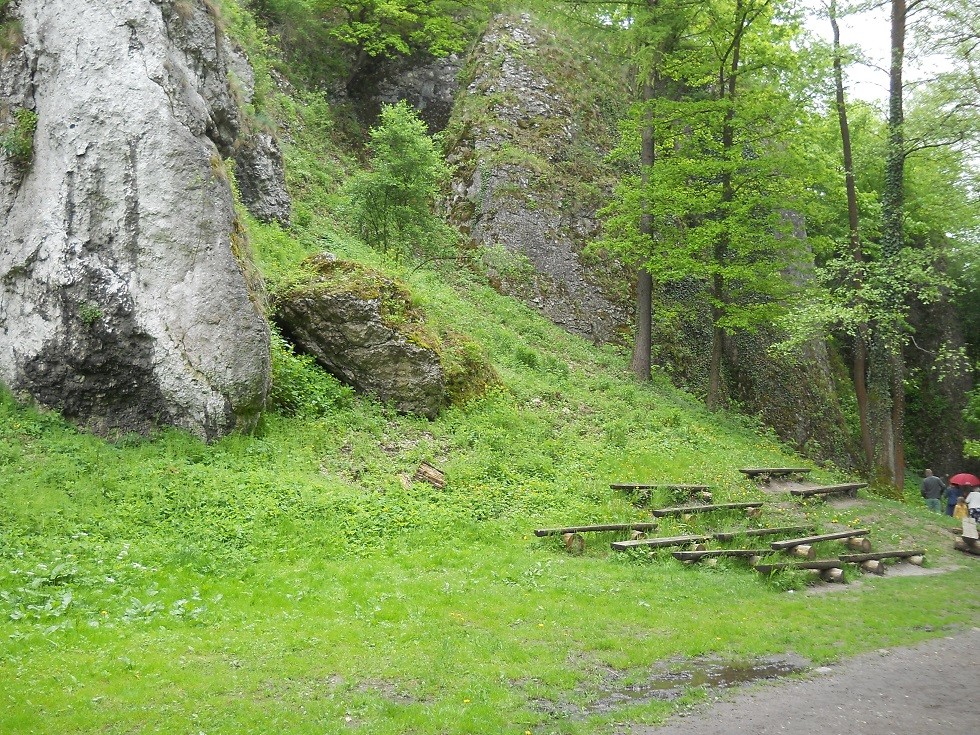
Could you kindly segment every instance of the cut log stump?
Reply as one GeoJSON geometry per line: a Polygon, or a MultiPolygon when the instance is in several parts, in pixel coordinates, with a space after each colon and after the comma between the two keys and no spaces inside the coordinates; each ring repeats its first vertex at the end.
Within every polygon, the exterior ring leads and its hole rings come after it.
{"type": "Polygon", "coordinates": [[[816,552],[813,546],[805,544],[800,545],[789,548],[788,551],[791,555],[813,561],[816,557],[816,552]]]}
{"type": "Polygon", "coordinates": [[[860,567],[863,572],[879,575],[885,575],[885,566],[881,560],[867,560],[860,563],[860,567]]]}
{"type": "Polygon", "coordinates": [[[957,537],[954,542],[954,549],[967,553],[980,556],[980,542],[975,540],[962,537],[957,537]]]}
{"type": "Polygon", "coordinates": [[[585,545],[584,539],[579,533],[565,533],[562,537],[567,551],[572,554],[578,555],[583,553],[585,545]]]}
{"type": "Polygon", "coordinates": [[[836,567],[823,570],[820,574],[822,580],[831,583],[843,583],[844,579],[843,569],[836,567]]]}
{"type": "Polygon", "coordinates": [[[871,550],[871,543],[869,539],[865,537],[853,537],[845,539],[844,543],[850,549],[864,553],[869,553],[871,550]]]}

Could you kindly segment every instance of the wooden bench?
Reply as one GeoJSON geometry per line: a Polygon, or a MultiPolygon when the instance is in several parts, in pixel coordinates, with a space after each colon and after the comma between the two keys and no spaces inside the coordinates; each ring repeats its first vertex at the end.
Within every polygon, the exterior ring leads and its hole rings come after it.
{"type": "Polygon", "coordinates": [[[777,550],[784,550],[803,545],[807,545],[821,541],[832,540],[838,540],[866,536],[870,533],[870,529],[854,529],[852,530],[839,532],[798,538],[785,540],[775,541],[770,544],[771,548],[777,550]]]}
{"type": "Polygon", "coordinates": [[[921,566],[924,560],[925,550],[920,548],[915,550],[896,550],[854,554],[840,554],[841,561],[845,563],[852,563],[860,565],[862,571],[881,575],[885,574],[885,567],[881,560],[892,558],[906,559],[914,565],[921,566]]]}
{"type": "Polygon", "coordinates": [[[612,489],[632,492],[634,502],[645,502],[649,500],[652,491],[659,490],[666,490],[674,494],[680,494],[692,498],[696,498],[709,503],[714,496],[710,491],[710,486],[694,484],[655,484],[633,483],[615,483],[608,486],[612,489]]]}
{"type": "Polygon", "coordinates": [[[672,515],[682,515],[700,512],[706,512],[719,510],[746,509],[758,508],[765,504],[761,501],[756,502],[748,502],[730,503],[710,505],[696,505],[668,508],[654,509],[651,511],[654,517],[662,517],[672,515]]]}
{"type": "Polygon", "coordinates": [[[619,523],[595,525],[576,526],[559,528],[543,529],[534,529],[535,536],[542,537],[572,533],[617,531],[633,531],[635,530],[644,531],[656,529],[658,524],[655,522],[638,522],[634,523],[619,523]]]}
{"type": "Polygon", "coordinates": [[[849,483],[829,486],[825,486],[813,488],[791,489],[789,494],[799,497],[807,497],[821,495],[846,494],[852,497],[857,497],[857,490],[867,487],[868,483],[849,483]]]}
{"type": "Polygon", "coordinates": [[[715,550],[693,551],[678,551],[672,552],[673,556],[682,561],[699,561],[702,559],[709,559],[721,557],[751,558],[755,557],[760,558],[770,553],[770,549],[713,549],[715,550]]]}
{"type": "Polygon", "coordinates": [[[839,559],[823,559],[821,560],[813,560],[769,563],[755,565],[754,568],[761,573],[767,574],[776,571],[798,569],[825,570],[832,569],[839,569],[843,566],[843,562],[839,559]]]}
{"type": "Polygon", "coordinates": [[[712,534],[714,538],[720,541],[730,541],[740,536],[753,537],[788,534],[793,533],[804,533],[814,530],[814,526],[793,526],[789,527],[776,527],[753,529],[734,530],[718,532],[712,534]]]}
{"type": "Polygon", "coordinates": [[[749,478],[762,478],[767,481],[772,478],[806,474],[812,471],[810,468],[742,468],[738,470],[749,478]]]}
{"type": "Polygon", "coordinates": [[[613,550],[622,551],[643,547],[648,548],[661,548],[673,546],[680,546],[701,543],[710,540],[710,536],[704,535],[686,535],[688,536],[668,537],[611,542],[611,547],[613,550]]]}

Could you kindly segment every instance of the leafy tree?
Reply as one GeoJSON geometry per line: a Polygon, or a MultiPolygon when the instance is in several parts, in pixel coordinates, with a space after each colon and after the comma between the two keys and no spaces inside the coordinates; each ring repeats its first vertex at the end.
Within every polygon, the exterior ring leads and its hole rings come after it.
{"type": "Polygon", "coordinates": [[[392,105],[384,105],[378,125],[370,131],[370,168],[353,178],[346,188],[351,202],[350,213],[354,224],[367,243],[398,258],[411,253],[429,255],[452,242],[451,229],[432,211],[435,199],[449,172],[442,156],[431,137],[426,134],[426,127],[406,101],[392,105]]]}
{"type": "Polygon", "coordinates": [[[722,357],[726,335],[771,321],[786,295],[786,284],[778,267],[796,247],[789,210],[803,207],[804,189],[793,173],[803,169],[791,133],[797,129],[799,104],[786,90],[787,71],[791,68],[792,23],[786,18],[778,19],[769,0],[722,0],[701,6],[684,29],[687,43],[660,47],[656,79],[662,87],[665,76],[681,94],[653,96],[642,103],[625,129],[624,146],[635,146],[649,127],[654,146],[649,173],[624,178],[607,210],[607,245],[628,256],[660,282],[693,280],[703,283],[712,309],[712,338],[708,402],[714,408],[720,403],[722,357]],[[771,23],[777,19],[783,23],[775,32],[771,23]]]}

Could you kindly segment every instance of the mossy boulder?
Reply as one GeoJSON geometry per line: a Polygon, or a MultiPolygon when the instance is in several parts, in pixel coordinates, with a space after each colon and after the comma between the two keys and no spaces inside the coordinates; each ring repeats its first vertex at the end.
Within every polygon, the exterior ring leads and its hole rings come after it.
{"type": "Polygon", "coordinates": [[[500,381],[479,345],[465,336],[432,327],[406,286],[360,264],[336,259],[326,252],[306,259],[298,276],[274,295],[274,318],[284,336],[300,351],[313,356],[324,369],[356,390],[393,405],[399,411],[435,418],[444,407],[476,397],[500,381]]]}

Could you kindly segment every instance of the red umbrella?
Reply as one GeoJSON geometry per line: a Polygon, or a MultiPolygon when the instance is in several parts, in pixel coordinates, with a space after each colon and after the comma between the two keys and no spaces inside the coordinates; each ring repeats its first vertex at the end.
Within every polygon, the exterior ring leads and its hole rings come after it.
{"type": "Polygon", "coordinates": [[[980,478],[972,474],[966,473],[960,473],[953,476],[949,479],[949,483],[960,486],[968,486],[975,487],[980,486],[980,478]]]}

